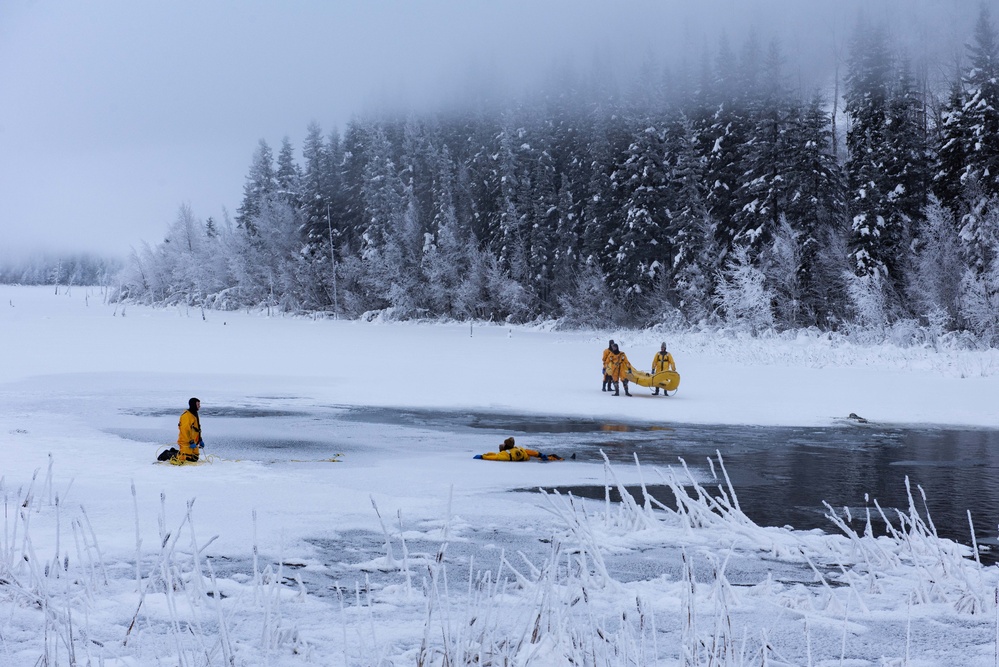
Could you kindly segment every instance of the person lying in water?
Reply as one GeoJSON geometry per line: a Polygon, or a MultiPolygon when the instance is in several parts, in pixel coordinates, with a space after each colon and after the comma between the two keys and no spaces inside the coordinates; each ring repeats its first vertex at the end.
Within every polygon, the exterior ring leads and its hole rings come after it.
{"type": "Polygon", "coordinates": [[[499,446],[499,452],[490,452],[472,457],[476,459],[503,461],[525,461],[536,458],[542,461],[559,461],[564,459],[554,454],[543,454],[537,451],[516,446],[515,441],[513,437],[509,437],[499,446]]]}

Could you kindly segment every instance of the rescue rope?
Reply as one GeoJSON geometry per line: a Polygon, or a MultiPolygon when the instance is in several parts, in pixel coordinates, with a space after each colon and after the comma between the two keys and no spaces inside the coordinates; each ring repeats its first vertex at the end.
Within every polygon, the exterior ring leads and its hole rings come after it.
{"type": "MultiPolygon", "coordinates": [[[[160,446],[157,451],[157,462],[168,463],[175,466],[190,465],[199,465],[203,463],[228,462],[242,462],[247,459],[226,459],[214,454],[201,455],[197,460],[192,461],[181,458],[179,455],[175,455],[163,461],[158,460],[159,455],[173,447],[171,446],[160,446]]],[[[341,462],[342,453],[337,453],[330,457],[322,459],[310,459],[306,460],[298,459],[290,459],[285,462],[318,463],[334,463],[341,462]]]]}

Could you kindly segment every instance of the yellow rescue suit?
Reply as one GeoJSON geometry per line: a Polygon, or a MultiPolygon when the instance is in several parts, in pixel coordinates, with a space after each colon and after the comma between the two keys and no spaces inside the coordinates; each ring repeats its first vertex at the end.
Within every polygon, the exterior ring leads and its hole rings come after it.
{"type": "Polygon", "coordinates": [[[630,367],[630,363],[625,353],[619,351],[615,353],[613,351],[608,358],[608,364],[606,373],[611,376],[612,381],[617,382],[623,379],[625,374],[630,367]]]}
{"type": "Polygon", "coordinates": [[[489,452],[482,455],[482,460],[511,461],[526,461],[532,458],[541,458],[540,452],[533,450],[526,449],[518,447],[513,447],[499,452],[489,452]]]}
{"type": "Polygon", "coordinates": [[[202,441],[199,416],[190,410],[187,410],[181,415],[178,426],[179,430],[178,440],[177,441],[179,452],[177,456],[182,460],[197,461],[199,457],[199,445],[202,441]]]}
{"type": "Polygon", "coordinates": [[[659,351],[654,357],[652,364],[652,369],[651,373],[654,374],[665,371],[676,371],[676,366],[673,358],[669,352],[665,351],[659,351]]]}

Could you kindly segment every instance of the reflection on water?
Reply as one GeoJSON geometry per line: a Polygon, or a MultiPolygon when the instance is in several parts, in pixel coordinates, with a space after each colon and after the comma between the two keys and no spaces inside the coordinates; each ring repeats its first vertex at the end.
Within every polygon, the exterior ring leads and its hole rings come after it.
{"type": "MultiPolygon", "coordinates": [[[[495,433],[498,442],[511,433],[529,447],[585,462],[602,463],[602,451],[613,464],[634,465],[636,455],[644,467],[676,465],[679,458],[710,475],[709,458],[721,455],[744,512],[760,525],[790,525],[798,529],[834,529],[825,517],[824,500],[837,509],[849,507],[854,518],[863,517],[876,500],[897,525],[897,515],[889,508],[909,509],[905,478],[910,480],[916,508],[924,514],[924,502],[919,489],[925,491],[925,504],[940,534],[970,545],[969,509],[979,543],[999,545],[999,431],[979,429],[907,429],[865,424],[836,427],[769,427],[623,423],[589,419],[449,411],[331,406],[311,412],[240,407],[215,406],[209,413],[216,416],[211,425],[213,440],[224,444],[227,429],[238,434],[238,423],[273,424],[268,430],[255,427],[251,437],[233,438],[233,446],[242,446],[241,456],[252,459],[254,450],[270,461],[279,448],[288,459],[331,449],[344,452],[343,444],[332,441],[334,434],[380,426],[438,431],[442,439],[461,440],[470,432],[495,433]],[[289,443],[288,433],[298,436],[289,443]]],[[[120,435],[149,440],[147,430],[135,428],[108,430],[120,435]]],[[[159,416],[159,411],[131,412],[130,416],[159,416]]],[[[578,495],[604,493],[577,487],[578,495]]]]}

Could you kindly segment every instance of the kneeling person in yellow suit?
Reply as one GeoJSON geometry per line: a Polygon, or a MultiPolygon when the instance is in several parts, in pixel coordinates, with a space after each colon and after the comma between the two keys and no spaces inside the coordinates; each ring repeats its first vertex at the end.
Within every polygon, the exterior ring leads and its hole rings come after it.
{"type": "Polygon", "coordinates": [[[516,446],[515,441],[513,437],[508,437],[499,448],[499,452],[490,452],[472,457],[478,459],[500,461],[526,461],[532,458],[536,458],[543,461],[557,461],[562,459],[556,455],[552,454],[546,455],[534,450],[523,448],[516,446]]]}
{"type": "Polygon", "coordinates": [[[200,402],[199,398],[191,397],[189,401],[189,408],[180,417],[178,425],[178,433],[177,448],[171,448],[164,451],[158,456],[158,461],[171,461],[175,463],[198,462],[201,451],[204,447],[204,442],[202,438],[199,414],[200,402]]]}

